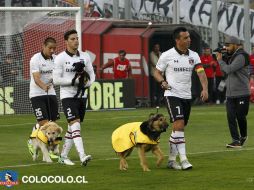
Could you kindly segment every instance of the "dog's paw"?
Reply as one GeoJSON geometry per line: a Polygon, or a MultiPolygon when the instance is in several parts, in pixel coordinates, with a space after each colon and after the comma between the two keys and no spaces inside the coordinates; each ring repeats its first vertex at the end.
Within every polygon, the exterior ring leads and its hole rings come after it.
{"type": "Polygon", "coordinates": [[[54,161],[50,160],[46,160],[47,163],[52,163],[54,161]]]}
{"type": "Polygon", "coordinates": [[[129,168],[124,165],[120,164],[119,170],[120,169],[121,171],[125,171],[129,168]]]}
{"type": "Polygon", "coordinates": [[[149,172],[152,171],[148,168],[143,168],[143,171],[145,172],[149,172]]]}
{"type": "Polygon", "coordinates": [[[35,161],[36,161],[38,157],[38,154],[34,154],[32,157],[34,162],[35,161]]]}
{"type": "Polygon", "coordinates": [[[163,161],[163,159],[159,159],[158,161],[157,159],[156,166],[159,167],[160,167],[163,161]]]}

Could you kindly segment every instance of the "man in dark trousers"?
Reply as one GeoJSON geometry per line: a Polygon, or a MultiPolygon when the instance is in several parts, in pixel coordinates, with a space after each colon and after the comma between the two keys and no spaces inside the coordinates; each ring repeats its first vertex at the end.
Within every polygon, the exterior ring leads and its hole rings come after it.
{"type": "Polygon", "coordinates": [[[250,90],[249,85],[249,76],[248,72],[249,60],[249,56],[241,47],[240,39],[230,36],[225,39],[225,44],[227,52],[227,58],[223,59],[221,53],[217,53],[217,59],[220,65],[221,69],[226,75],[226,96],[227,100],[226,104],[228,125],[232,139],[232,143],[226,145],[227,148],[241,148],[247,139],[247,121],[246,117],[248,113],[249,107],[250,90]],[[239,126],[240,135],[238,131],[239,126]]]}

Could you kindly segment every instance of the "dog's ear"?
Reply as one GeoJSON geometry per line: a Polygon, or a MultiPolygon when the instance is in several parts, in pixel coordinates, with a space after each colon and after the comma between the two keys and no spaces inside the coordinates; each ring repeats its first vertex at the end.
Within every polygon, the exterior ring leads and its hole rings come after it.
{"type": "Polygon", "coordinates": [[[41,132],[42,131],[45,131],[50,125],[49,121],[48,123],[47,123],[40,127],[41,132]]]}
{"type": "Polygon", "coordinates": [[[149,134],[149,121],[144,121],[140,126],[140,128],[141,132],[147,135],[149,134]]]}
{"type": "Polygon", "coordinates": [[[63,131],[62,127],[58,126],[56,130],[60,135],[63,131]]]}

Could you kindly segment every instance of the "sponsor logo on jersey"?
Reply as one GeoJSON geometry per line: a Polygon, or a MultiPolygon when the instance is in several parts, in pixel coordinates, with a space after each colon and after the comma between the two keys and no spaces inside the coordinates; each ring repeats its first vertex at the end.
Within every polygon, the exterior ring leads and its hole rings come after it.
{"type": "Polygon", "coordinates": [[[64,71],[69,72],[75,72],[74,69],[75,68],[68,69],[70,68],[66,68],[66,70],[64,71]]]}
{"type": "Polygon", "coordinates": [[[121,64],[117,65],[117,68],[116,69],[120,71],[125,71],[127,66],[125,65],[119,65],[121,64]]]}
{"type": "Polygon", "coordinates": [[[192,67],[177,67],[179,68],[174,68],[174,71],[177,72],[192,72],[192,67]]]}
{"type": "Polygon", "coordinates": [[[53,72],[53,70],[41,70],[40,73],[43,74],[52,74],[53,72]]]}
{"type": "Polygon", "coordinates": [[[80,59],[80,62],[83,64],[85,64],[84,59],[80,59]]]}

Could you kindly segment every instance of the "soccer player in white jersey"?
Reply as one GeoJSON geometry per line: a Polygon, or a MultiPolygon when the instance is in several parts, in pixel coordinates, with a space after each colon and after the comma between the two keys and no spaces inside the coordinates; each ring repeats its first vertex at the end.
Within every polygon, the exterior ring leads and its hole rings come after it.
{"type": "MultiPolygon", "coordinates": [[[[44,40],[42,51],[38,53],[34,54],[30,61],[30,74],[31,78],[30,83],[30,89],[29,96],[35,116],[37,120],[37,123],[32,130],[36,130],[38,127],[42,126],[49,121],[54,121],[59,119],[58,104],[55,90],[52,83],[53,77],[54,60],[55,55],[54,55],[56,48],[56,41],[53,37],[49,37],[44,40]]],[[[32,155],[34,154],[34,150],[30,140],[28,140],[28,146],[29,150],[32,155]]],[[[56,158],[56,155],[50,154],[52,158],[56,158]]]]}
{"type": "Polygon", "coordinates": [[[90,58],[88,54],[89,53],[78,51],[79,42],[77,32],[76,30],[69,30],[64,34],[64,38],[66,45],[66,50],[62,52],[56,57],[55,62],[55,68],[53,74],[53,80],[55,85],[60,85],[60,98],[62,102],[64,113],[68,122],[68,127],[67,131],[65,135],[65,140],[59,161],[59,163],[70,165],[74,165],[74,163],[68,158],[68,154],[73,145],[74,144],[79,155],[81,163],[81,165],[86,166],[87,162],[91,160],[91,155],[87,155],[85,152],[80,130],[81,130],[81,125],[79,124],[83,121],[86,109],[86,104],[87,96],[85,93],[84,97],[80,97],[76,98],[74,97],[77,92],[77,86],[72,86],[71,84],[75,74],[73,63],[82,62],[85,66],[84,70],[89,74],[90,78],[85,87],[89,87],[95,80],[95,76],[90,58]]]}
{"type": "Polygon", "coordinates": [[[192,71],[195,70],[196,71],[202,86],[202,90],[200,96],[203,101],[207,100],[208,96],[207,83],[207,79],[199,57],[197,53],[189,49],[191,40],[190,35],[186,28],[182,27],[179,27],[174,30],[173,34],[173,38],[175,41],[175,46],[162,54],[157,63],[154,76],[156,80],[160,83],[161,87],[165,90],[164,94],[171,122],[172,122],[172,132],[169,141],[169,150],[170,152],[168,164],[168,168],[183,170],[191,169],[192,167],[187,158],[186,153],[185,145],[184,128],[187,125],[191,109],[191,102],[192,97],[191,92],[191,79],[192,71]],[[181,166],[176,160],[177,154],[178,156],[179,154],[181,166]],[[165,72],[166,80],[164,80],[162,73],[165,72]]]}

